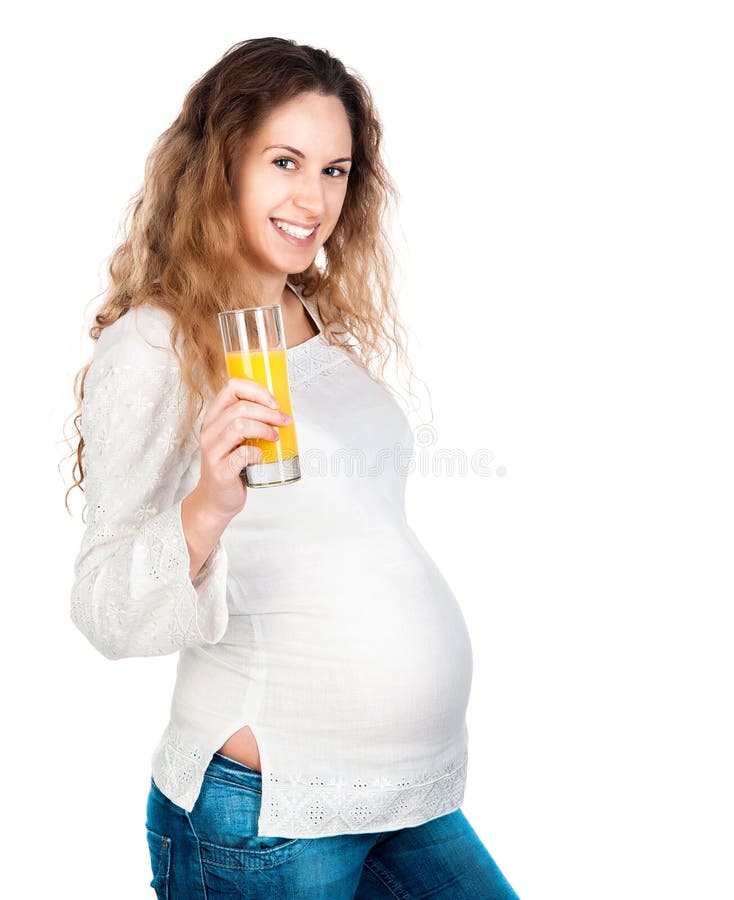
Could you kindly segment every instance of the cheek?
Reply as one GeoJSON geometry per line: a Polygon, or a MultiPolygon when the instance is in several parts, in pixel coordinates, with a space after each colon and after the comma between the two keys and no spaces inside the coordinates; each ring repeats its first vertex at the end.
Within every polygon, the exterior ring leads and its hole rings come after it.
{"type": "Polygon", "coordinates": [[[347,192],[346,187],[341,187],[340,185],[339,190],[334,190],[328,199],[330,212],[336,217],[339,216],[343,208],[345,201],[347,192]]]}
{"type": "Polygon", "coordinates": [[[245,198],[242,198],[238,207],[238,216],[240,227],[243,233],[248,239],[252,238],[256,217],[252,205],[248,203],[245,198]]]}
{"type": "Polygon", "coordinates": [[[251,223],[261,222],[264,217],[268,217],[271,211],[281,205],[288,196],[287,185],[283,185],[283,180],[266,171],[251,174],[242,182],[239,196],[238,209],[240,218],[251,223]]]}

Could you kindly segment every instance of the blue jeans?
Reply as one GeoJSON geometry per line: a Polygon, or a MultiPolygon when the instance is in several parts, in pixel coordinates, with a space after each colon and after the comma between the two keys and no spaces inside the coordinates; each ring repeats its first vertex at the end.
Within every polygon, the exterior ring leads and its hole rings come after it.
{"type": "Polygon", "coordinates": [[[306,838],[257,837],[257,824],[261,800],[261,774],[216,752],[205,774],[201,792],[191,814],[165,797],[151,778],[146,827],[153,874],[152,885],[159,900],[213,900],[242,897],[252,900],[396,900],[414,900],[429,897],[433,900],[519,900],[460,809],[423,824],[392,831],[306,838]]]}

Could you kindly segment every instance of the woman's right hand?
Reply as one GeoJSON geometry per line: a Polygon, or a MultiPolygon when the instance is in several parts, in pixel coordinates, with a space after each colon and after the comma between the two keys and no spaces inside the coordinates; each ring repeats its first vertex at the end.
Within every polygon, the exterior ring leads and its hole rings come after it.
{"type": "Polygon", "coordinates": [[[248,490],[240,473],[245,466],[262,461],[262,452],[258,447],[243,443],[246,439],[278,440],[278,433],[275,427],[290,423],[292,418],[278,410],[276,401],[267,389],[256,381],[247,378],[231,377],[213,400],[204,417],[200,434],[201,464],[200,478],[195,490],[201,504],[215,517],[230,520],[244,508],[248,490]]]}

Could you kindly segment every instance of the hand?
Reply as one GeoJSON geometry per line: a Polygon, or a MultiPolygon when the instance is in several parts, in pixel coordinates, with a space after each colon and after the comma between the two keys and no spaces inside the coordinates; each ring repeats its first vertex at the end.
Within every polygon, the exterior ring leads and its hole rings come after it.
{"type": "Polygon", "coordinates": [[[205,414],[199,439],[201,451],[201,467],[200,478],[195,490],[201,505],[213,516],[229,521],[245,507],[247,488],[240,473],[244,466],[262,461],[262,451],[257,447],[243,442],[248,439],[278,440],[278,431],[271,426],[289,424],[292,418],[278,410],[276,401],[265,387],[252,379],[231,377],[214,399],[205,414]]]}

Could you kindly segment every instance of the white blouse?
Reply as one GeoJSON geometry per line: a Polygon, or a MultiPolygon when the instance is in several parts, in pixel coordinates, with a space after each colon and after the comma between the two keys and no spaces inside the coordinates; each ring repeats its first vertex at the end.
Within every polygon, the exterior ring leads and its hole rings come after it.
{"type": "MultiPolygon", "coordinates": [[[[472,677],[472,649],[464,620],[454,594],[405,519],[405,483],[413,442],[409,421],[398,404],[343,347],[330,345],[322,333],[286,351],[302,479],[289,485],[248,490],[246,507],[231,521],[193,583],[189,580],[189,556],[181,521],[181,502],[199,482],[201,413],[193,435],[185,431],[184,389],[170,339],[171,320],[166,312],[148,305],[133,310],[102,331],[85,381],[81,427],[86,447],[86,522],[71,592],[71,619],[101,653],[112,659],[180,652],[170,719],[152,758],[152,777],[166,797],[190,812],[213,754],[238,729],[249,724],[259,745],[263,794],[257,834],[295,838],[390,830],[416,825],[458,809],[463,801],[467,767],[466,713],[472,677]]],[[[316,305],[291,286],[321,330],[316,305]]]]}

